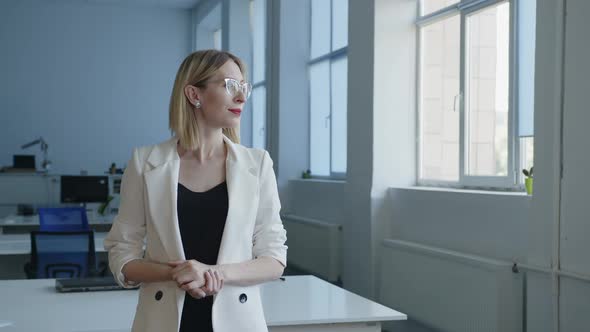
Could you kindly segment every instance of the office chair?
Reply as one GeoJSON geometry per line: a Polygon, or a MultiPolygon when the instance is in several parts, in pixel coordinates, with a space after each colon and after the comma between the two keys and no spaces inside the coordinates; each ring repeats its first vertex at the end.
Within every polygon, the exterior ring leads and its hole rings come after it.
{"type": "Polygon", "coordinates": [[[60,232],[67,231],[86,231],[90,230],[89,227],[85,208],[81,207],[66,207],[62,208],[39,208],[38,210],[39,216],[40,230],[49,232],[54,231],[60,232]]]}
{"type": "Polygon", "coordinates": [[[39,231],[31,231],[31,261],[25,265],[25,272],[28,279],[39,278],[81,278],[100,275],[104,275],[104,271],[97,271],[96,266],[96,258],[93,231],[90,230],[86,231],[53,232],[39,231]]]}

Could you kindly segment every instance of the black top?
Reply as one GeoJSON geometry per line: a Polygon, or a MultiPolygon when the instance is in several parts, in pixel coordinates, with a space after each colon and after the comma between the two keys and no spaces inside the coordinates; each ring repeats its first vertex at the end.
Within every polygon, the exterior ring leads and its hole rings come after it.
{"type": "MultiPolygon", "coordinates": [[[[193,192],[179,183],[177,204],[179,227],[186,260],[194,259],[202,263],[212,265],[216,264],[220,245],[227,215],[229,201],[226,182],[224,182],[205,192],[193,192]]],[[[180,332],[213,331],[211,314],[213,301],[213,296],[208,296],[202,299],[195,299],[186,292],[180,326],[180,332]]]]}

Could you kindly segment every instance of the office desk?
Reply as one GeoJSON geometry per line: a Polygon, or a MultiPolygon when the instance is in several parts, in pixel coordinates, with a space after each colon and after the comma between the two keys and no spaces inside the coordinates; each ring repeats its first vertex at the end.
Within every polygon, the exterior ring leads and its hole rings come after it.
{"type": "MultiPolygon", "coordinates": [[[[57,331],[115,332],[130,331],[138,294],[137,290],[59,294],[54,289],[54,279],[42,279],[38,280],[0,281],[0,327],[3,321],[11,325],[0,328],[0,332],[57,331]]],[[[270,332],[295,332],[304,331],[329,332],[333,331],[348,332],[372,332],[381,331],[381,321],[406,320],[406,315],[366,299],[312,276],[287,276],[285,281],[279,280],[263,284],[261,288],[262,300],[270,332]]]]}
{"type": "MultiPolygon", "coordinates": [[[[7,233],[28,233],[32,230],[39,230],[39,219],[38,215],[28,216],[19,216],[11,215],[1,218],[0,219],[0,234],[7,233]]],[[[89,217],[88,221],[90,228],[96,231],[108,232],[116,215],[107,215],[105,216],[100,216],[92,218],[89,217]]]]}
{"type": "MultiPolygon", "coordinates": [[[[0,234],[0,279],[25,279],[26,277],[23,266],[26,262],[30,261],[31,244],[30,243],[30,234],[0,234]]],[[[94,236],[95,242],[95,250],[97,254],[97,261],[102,262],[108,261],[108,256],[105,251],[103,243],[107,233],[105,232],[95,232],[94,236]]]]}
{"type": "MultiPolygon", "coordinates": [[[[7,255],[29,255],[31,251],[30,234],[0,234],[0,256],[7,255]]],[[[104,245],[103,246],[104,239],[108,233],[104,232],[94,232],[95,252],[105,252],[104,245]]]]}

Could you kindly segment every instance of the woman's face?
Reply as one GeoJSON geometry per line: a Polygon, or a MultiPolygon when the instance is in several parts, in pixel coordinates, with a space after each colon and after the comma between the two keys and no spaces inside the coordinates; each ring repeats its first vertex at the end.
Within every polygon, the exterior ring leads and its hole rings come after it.
{"type": "Polygon", "coordinates": [[[238,88],[236,94],[230,95],[227,91],[225,78],[233,79],[240,83],[244,83],[242,74],[237,64],[233,61],[229,60],[221,67],[218,70],[212,78],[208,80],[204,88],[196,88],[196,93],[195,97],[200,101],[201,107],[194,109],[200,124],[212,128],[235,128],[239,126],[241,113],[243,109],[247,96],[238,88]]]}

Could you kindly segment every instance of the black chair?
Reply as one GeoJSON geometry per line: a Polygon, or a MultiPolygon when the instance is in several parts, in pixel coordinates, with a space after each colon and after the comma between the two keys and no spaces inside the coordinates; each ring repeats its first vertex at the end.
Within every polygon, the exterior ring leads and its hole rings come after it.
{"type": "Polygon", "coordinates": [[[25,273],[29,279],[44,278],[82,278],[103,275],[106,268],[99,272],[96,267],[96,258],[93,231],[89,230],[87,231],[63,232],[31,231],[31,261],[25,265],[25,273]]]}

